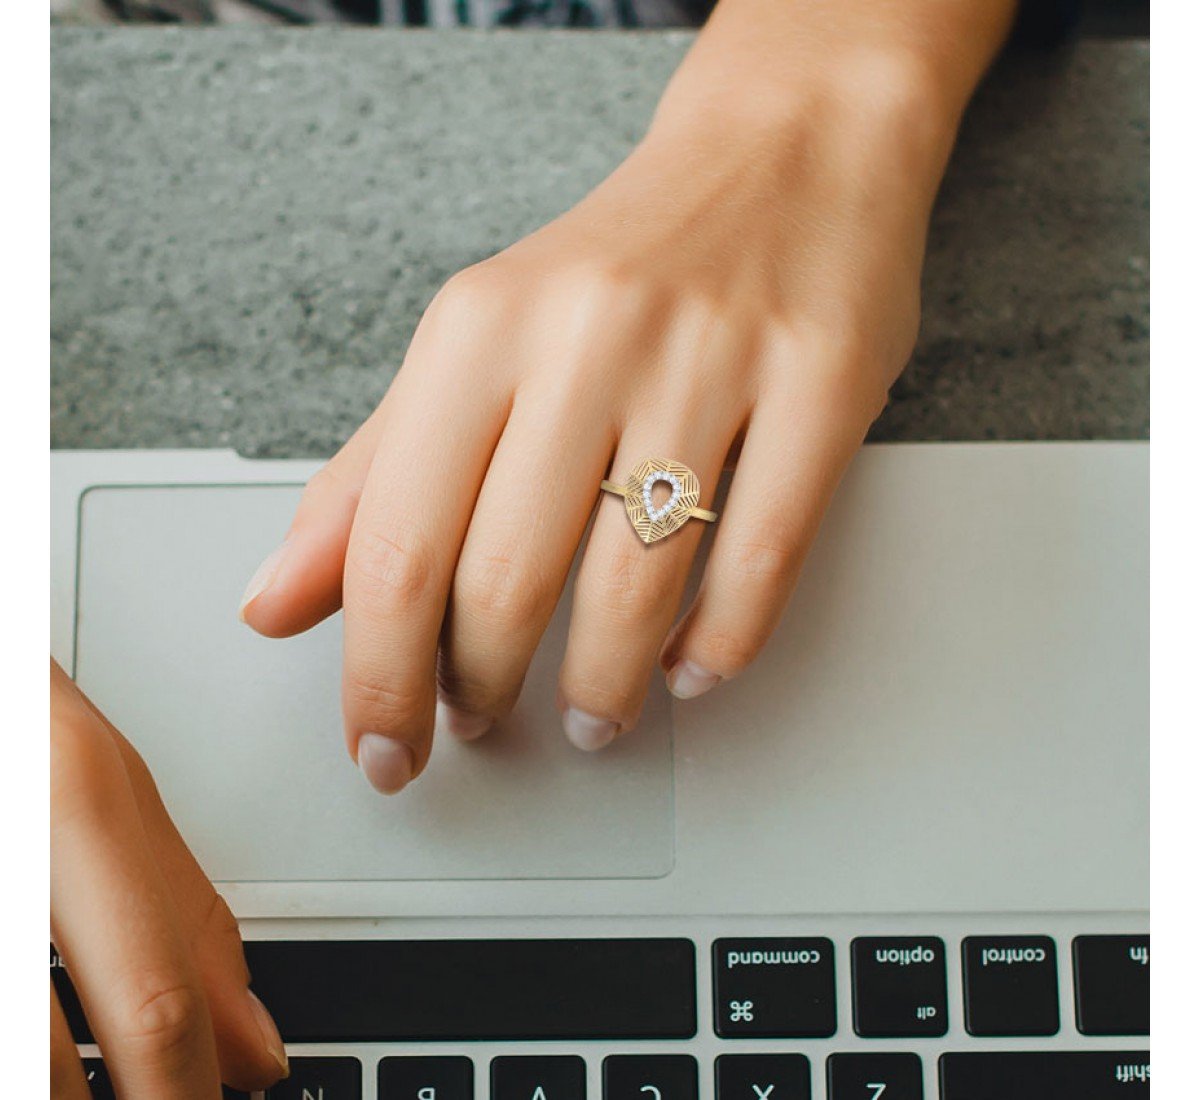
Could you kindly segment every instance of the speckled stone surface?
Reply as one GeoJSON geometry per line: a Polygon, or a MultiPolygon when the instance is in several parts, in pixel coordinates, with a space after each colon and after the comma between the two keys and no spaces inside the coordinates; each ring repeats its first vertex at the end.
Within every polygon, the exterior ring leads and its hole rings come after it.
{"type": "MultiPolygon", "coordinates": [[[[52,35],[52,443],[58,447],[234,447],[246,455],[317,456],[334,450],[373,407],[399,363],[424,305],[452,272],[499,249],[567,207],[613,168],[644,129],[659,92],[689,43],[687,34],[180,30],[123,28],[98,31],[58,29],[52,35]]],[[[1137,438],[1148,433],[1148,48],[1144,42],[1083,42],[1063,54],[1007,58],[983,89],[967,120],[934,220],[925,283],[925,319],[918,351],[874,433],[878,439],[1137,438]]]]}

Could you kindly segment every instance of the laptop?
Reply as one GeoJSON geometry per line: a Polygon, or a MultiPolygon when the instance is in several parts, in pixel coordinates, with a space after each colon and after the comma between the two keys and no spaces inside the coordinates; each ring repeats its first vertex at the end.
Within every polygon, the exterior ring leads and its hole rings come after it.
{"type": "MultiPolygon", "coordinates": [[[[314,462],[248,461],[226,452],[58,452],[52,455],[53,654],[142,752],[183,835],[240,920],[255,987],[288,1043],[293,1075],[265,1096],[280,1100],[1097,1100],[1149,1095],[1148,778],[1148,446],[1136,443],[875,444],[862,449],[839,491],[778,632],[752,670],[696,702],[654,692],[638,732],[599,754],[578,753],[563,737],[553,698],[569,599],[545,636],[514,714],[488,737],[468,745],[439,737],[425,775],[395,799],[374,794],[345,754],[339,710],[340,624],[336,618],[298,639],[263,640],[237,621],[244,581],[284,532],[314,462]]],[[[101,1096],[104,1069],[79,1012],[71,1023],[101,1096]]],[[[52,951],[52,974],[69,1004],[69,978],[52,951]]]]}

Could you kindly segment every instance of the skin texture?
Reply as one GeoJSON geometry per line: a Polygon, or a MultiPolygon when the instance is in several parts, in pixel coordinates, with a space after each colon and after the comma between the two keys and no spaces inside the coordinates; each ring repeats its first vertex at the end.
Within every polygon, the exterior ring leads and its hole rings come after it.
{"type": "Polygon", "coordinates": [[[272,637],[298,633],[345,606],[344,714],[348,749],[378,790],[396,791],[421,772],[428,759],[435,722],[462,737],[478,736],[511,708],[582,540],[584,546],[558,688],[566,735],[582,748],[596,749],[633,730],[657,667],[679,697],[692,697],[743,671],[766,642],[782,612],[832,493],[914,347],[919,319],[919,283],[929,214],[963,108],[1013,17],[1011,0],[788,0],[724,0],[666,91],[648,135],[612,176],[566,214],[509,249],[453,277],[428,308],[397,378],[376,412],[309,485],[286,541],[251,581],[241,612],[249,626],[272,637]],[[707,508],[723,467],[737,463],[697,598],[681,610],[687,574],[707,526],[697,521],[648,548],[632,532],[620,501],[597,493],[602,477],[620,481],[647,455],[682,461],[697,473],[707,508]]]}
{"type": "MultiPolygon", "coordinates": [[[[142,759],[53,661],[51,667],[51,936],[66,964],[121,1100],[219,1100],[221,1081],[248,1090],[274,1084],[286,1071],[286,1055],[270,1018],[248,989],[249,978],[236,922],[171,823],[142,759]]],[[[51,1096],[84,1100],[90,1095],[60,1004],[51,988],[51,1096]]]]}

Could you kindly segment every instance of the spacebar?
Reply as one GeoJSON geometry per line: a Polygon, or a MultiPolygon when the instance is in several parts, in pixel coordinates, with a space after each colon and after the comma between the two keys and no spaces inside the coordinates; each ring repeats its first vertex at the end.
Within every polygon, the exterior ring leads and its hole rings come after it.
{"type": "Polygon", "coordinates": [[[253,987],[271,1012],[286,1042],[443,1040],[652,1039],[690,1038],[696,1031],[695,949],[690,939],[661,938],[589,940],[454,940],[248,941],[245,946],[253,987]]]}
{"type": "Polygon", "coordinates": [[[947,1053],[940,1058],[941,1100],[1041,1100],[1107,1100],[1111,1098],[1149,1097],[1149,1052],[1143,1051],[1038,1052],[1000,1053],[947,1053]]]}

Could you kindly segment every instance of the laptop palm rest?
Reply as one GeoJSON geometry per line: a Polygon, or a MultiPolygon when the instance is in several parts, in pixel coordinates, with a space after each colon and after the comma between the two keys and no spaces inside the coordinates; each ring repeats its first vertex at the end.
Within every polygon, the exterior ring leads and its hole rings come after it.
{"type": "MultiPolygon", "coordinates": [[[[76,593],[73,642],[78,679],[145,753],[182,832],[241,917],[533,913],[1027,913],[1143,910],[1147,900],[1147,448],[1129,443],[868,446],[846,476],[777,633],[750,670],[700,700],[677,704],[655,694],[639,732],[598,755],[578,754],[562,736],[553,696],[566,625],[561,613],[538,655],[517,714],[497,735],[468,746],[440,739],[426,775],[396,799],[374,795],[347,757],[339,730],[340,625],[284,642],[259,639],[235,619],[243,582],[284,531],[310,463],[254,463],[210,452],[56,455],[57,528],[65,533],[58,590],[76,593]]],[[[70,662],[72,641],[59,627],[57,653],[70,662]]]]}

